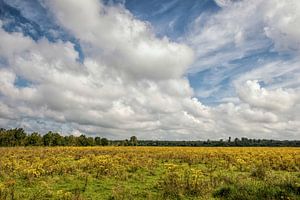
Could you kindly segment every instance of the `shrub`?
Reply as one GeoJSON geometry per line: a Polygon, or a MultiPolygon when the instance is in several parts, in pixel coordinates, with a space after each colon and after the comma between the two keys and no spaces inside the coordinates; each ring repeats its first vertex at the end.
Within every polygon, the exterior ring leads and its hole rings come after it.
{"type": "Polygon", "coordinates": [[[261,165],[258,165],[260,166],[256,166],[253,170],[252,169],[251,176],[254,177],[264,180],[266,178],[267,172],[266,168],[261,165]]]}
{"type": "Polygon", "coordinates": [[[176,169],[171,169],[171,170],[167,172],[163,179],[159,184],[159,187],[162,191],[163,197],[164,199],[168,198],[175,199],[181,199],[185,196],[192,196],[196,197],[201,196],[207,194],[210,188],[210,180],[207,178],[203,176],[201,171],[189,168],[182,171],[176,171],[176,169]]]}
{"type": "Polygon", "coordinates": [[[296,183],[289,183],[285,182],[284,184],[273,183],[275,184],[269,184],[265,182],[261,182],[253,181],[255,182],[247,181],[243,183],[236,182],[236,183],[232,185],[227,185],[223,186],[216,190],[213,194],[214,197],[222,199],[233,200],[237,199],[242,200],[254,200],[258,199],[273,200],[281,199],[284,200],[288,200],[299,199],[299,188],[296,183]]]}

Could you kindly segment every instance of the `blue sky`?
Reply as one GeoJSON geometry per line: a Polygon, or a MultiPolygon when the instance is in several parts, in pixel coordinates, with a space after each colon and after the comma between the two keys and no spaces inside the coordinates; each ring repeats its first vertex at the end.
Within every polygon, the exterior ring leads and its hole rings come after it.
{"type": "Polygon", "coordinates": [[[3,44],[0,53],[0,67],[3,77],[8,76],[2,83],[0,98],[2,112],[0,123],[3,127],[21,126],[28,130],[45,132],[51,127],[57,132],[99,134],[114,138],[123,138],[133,133],[142,138],[159,139],[190,139],[223,138],[229,135],[253,137],[299,139],[299,102],[300,42],[299,32],[295,27],[300,24],[299,3],[295,0],[287,3],[282,0],[266,1],[202,0],[203,1],[159,0],[109,0],[103,1],[93,0],[74,2],[70,0],[63,1],[31,0],[27,1],[15,0],[0,0],[1,37],[3,44]],[[47,80],[60,75],[66,78],[70,84],[56,80],[47,80]],[[82,81],[82,88],[77,89],[76,83],[72,84],[75,79],[82,81]],[[55,96],[48,99],[46,93],[55,96]],[[87,112],[81,116],[74,117],[83,112],[87,112]],[[80,100],[70,100],[71,96],[80,100]],[[13,110],[17,113],[10,117],[13,110]],[[142,91],[143,86],[149,88],[142,91]]]}

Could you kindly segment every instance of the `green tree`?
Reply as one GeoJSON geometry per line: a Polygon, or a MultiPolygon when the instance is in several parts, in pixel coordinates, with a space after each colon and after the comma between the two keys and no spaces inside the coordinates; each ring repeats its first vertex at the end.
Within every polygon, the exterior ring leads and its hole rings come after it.
{"type": "Polygon", "coordinates": [[[95,145],[95,141],[93,137],[88,137],[87,140],[87,145],[90,146],[94,146],[95,145]]]}
{"type": "Polygon", "coordinates": [[[26,144],[28,146],[39,146],[43,145],[43,141],[41,135],[36,132],[35,132],[31,134],[27,137],[26,144]]]}
{"type": "Polygon", "coordinates": [[[120,143],[122,144],[120,145],[125,146],[129,146],[129,141],[130,140],[126,139],[120,143]]]}
{"type": "Polygon", "coordinates": [[[80,135],[77,140],[78,140],[78,145],[81,146],[88,146],[88,141],[86,136],[84,135],[80,135]]]}
{"type": "Polygon", "coordinates": [[[48,133],[43,136],[43,140],[44,146],[52,146],[54,136],[53,135],[52,131],[49,131],[48,133]]]}
{"type": "Polygon", "coordinates": [[[104,138],[101,138],[101,145],[103,146],[107,146],[109,143],[108,139],[104,138]]]}
{"type": "Polygon", "coordinates": [[[23,146],[25,144],[26,140],[26,136],[27,136],[23,128],[17,128],[19,129],[14,129],[14,136],[15,144],[12,146],[23,146]]]}
{"type": "Polygon", "coordinates": [[[136,136],[131,136],[130,139],[130,145],[133,146],[137,146],[138,145],[138,141],[136,136]]]}
{"type": "Polygon", "coordinates": [[[76,146],[77,144],[77,138],[75,136],[71,135],[67,136],[65,136],[64,139],[64,144],[67,146],[76,146]]]}
{"type": "Polygon", "coordinates": [[[95,137],[95,145],[100,146],[101,144],[101,138],[99,137],[95,137]]]}
{"type": "Polygon", "coordinates": [[[7,140],[7,131],[5,129],[1,128],[0,133],[0,145],[3,146],[7,146],[8,141],[7,140]]]}
{"type": "Polygon", "coordinates": [[[52,137],[53,135],[52,146],[63,146],[64,144],[64,137],[62,136],[58,133],[53,133],[52,137]]]}

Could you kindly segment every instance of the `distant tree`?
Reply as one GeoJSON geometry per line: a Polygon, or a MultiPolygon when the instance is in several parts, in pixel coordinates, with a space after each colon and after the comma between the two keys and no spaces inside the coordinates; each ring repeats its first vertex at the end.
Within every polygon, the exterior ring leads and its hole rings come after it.
{"type": "Polygon", "coordinates": [[[239,138],[235,138],[234,141],[235,146],[240,146],[240,142],[239,138]]]}
{"type": "Polygon", "coordinates": [[[77,144],[77,138],[75,136],[71,135],[67,136],[65,136],[64,139],[64,145],[67,146],[76,146],[77,144]]]}
{"type": "Polygon", "coordinates": [[[211,145],[211,142],[208,138],[206,142],[207,145],[211,145]]]}
{"type": "Polygon", "coordinates": [[[230,136],[228,141],[222,140],[192,141],[166,141],[148,140],[144,140],[138,141],[135,135],[129,138],[131,139],[110,141],[106,138],[94,137],[86,137],[85,135],[81,135],[78,137],[72,135],[68,136],[63,136],[58,133],[54,133],[50,131],[43,136],[37,133],[27,134],[22,128],[8,129],[0,128],[0,146],[35,146],[39,145],[44,146],[86,146],[101,145],[105,146],[110,145],[119,145],[126,146],[130,145],[153,146],[287,146],[300,147],[300,140],[290,140],[292,141],[285,140],[279,141],[281,140],[255,139],[249,139],[245,137],[240,138],[242,139],[236,138],[232,141],[230,136]]]}
{"type": "Polygon", "coordinates": [[[0,134],[0,142],[1,146],[20,146],[25,145],[26,141],[27,134],[25,133],[24,129],[20,128],[17,128],[13,129],[8,129],[10,130],[1,129],[0,134]]]}
{"type": "Polygon", "coordinates": [[[88,137],[87,140],[87,146],[94,146],[95,145],[95,141],[93,137],[88,137]]]}
{"type": "Polygon", "coordinates": [[[26,146],[39,146],[43,145],[43,140],[41,136],[41,135],[36,132],[32,133],[27,137],[26,143],[26,146]]]}
{"type": "Polygon", "coordinates": [[[126,140],[122,141],[121,145],[124,146],[129,146],[130,144],[128,139],[124,139],[126,140]]]}
{"type": "Polygon", "coordinates": [[[53,135],[52,131],[49,131],[48,133],[43,136],[43,140],[44,146],[52,146],[54,136],[53,135]]]}
{"type": "Polygon", "coordinates": [[[130,145],[135,146],[137,146],[138,142],[137,137],[135,136],[131,136],[130,139],[130,145]]]}
{"type": "Polygon", "coordinates": [[[250,143],[248,139],[249,138],[243,137],[241,139],[242,146],[249,146],[250,144],[250,143]]]}
{"type": "Polygon", "coordinates": [[[84,135],[80,135],[77,140],[78,141],[78,145],[81,146],[88,146],[88,141],[86,136],[84,135]]]}
{"type": "Polygon", "coordinates": [[[8,146],[7,143],[8,143],[7,138],[7,131],[5,129],[1,128],[0,133],[0,145],[3,146],[8,146]]]}
{"type": "Polygon", "coordinates": [[[101,138],[99,137],[95,137],[95,145],[100,146],[101,144],[101,138]]]}
{"type": "Polygon", "coordinates": [[[53,133],[53,137],[52,146],[63,146],[64,144],[64,137],[62,136],[58,133],[53,133]]]}
{"type": "Polygon", "coordinates": [[[107,146],[109,143],[108,139],[104,138],[101,138],[101,145],[103,146],[107,146]]]}
{"type": "Polygon", "coordinates": [[[17,128],[19,129],[14,129],[14,138],[15,142],[14,146],[21,146],[25,144],[26,140],[26,136],[27,136],[23,128],[17,128]]]}
{"type": "Polygon", "coordinates": [[[48,133],[43,136],[43,142],[45,146],[63,146],[65,142],[64,139],[65,138],[58,133],[54,133],[51,131],[48,132],[48,133]]]}

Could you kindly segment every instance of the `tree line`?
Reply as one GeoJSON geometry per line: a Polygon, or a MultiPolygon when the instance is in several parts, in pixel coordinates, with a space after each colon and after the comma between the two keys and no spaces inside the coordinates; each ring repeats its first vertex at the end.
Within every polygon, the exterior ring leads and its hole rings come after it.
{"type": "Polygon", "coordinates": [[[201,147],[300,147],[300,141],[298,140],[281,140],[259,139],[250,139],[246,138],[242,137],[244,138],[236,138],[233,140],[228,139],[226,140],[218,140],[196,141],[165,141],[145,140],[139,141],[139,145],[142,146],[180,146],[201,147]]]}
{"type": "Polygon", "coordinates": [[[50,131],[46,134],[42,135],[36,132],[30,133],[26,133],[23,128],[8,129],[0,128],[0,146],[4,147],[19,146],[109,146],[107,145],[116,146],[193,146],[197,147],[201,146],[214,147],[221,146],[219,147],[234,146],[277,146],[300,147],[300,140],[278,140],[256,139],[249,139],[244,137],[240,139],[236,138],[232,140],[230,136],[227,140],[223,140],[191,141],[170,141],[148,140],[138,140],[136,136],[132,136],[128,139],[122,140],[109,140],[103,137],[89,137],[83,134],[79,136],[70,135],[66,136],[63,136],[57,133],[50,131]]]}
{"type": "MultiPolygon", "coordinates": [[[[115,145],[115,143],[103,137],[102,138],[98,137],[89,137],[83,134],[79,136],[70,135],[66,136],[63,136],[57,133],[50,131],[46,134],[42,135],[36,132],[30,133],[31,134],[26,133],[24,129],[22,128],[8,129],[0,128],[0,146],[4,146],[8,147],[13,146],[102,146],[115,145]]],[[[137,146],[137,137],[133,136],[129,139],[122,141],[121,145],[126,146],[137,146]]]]}

